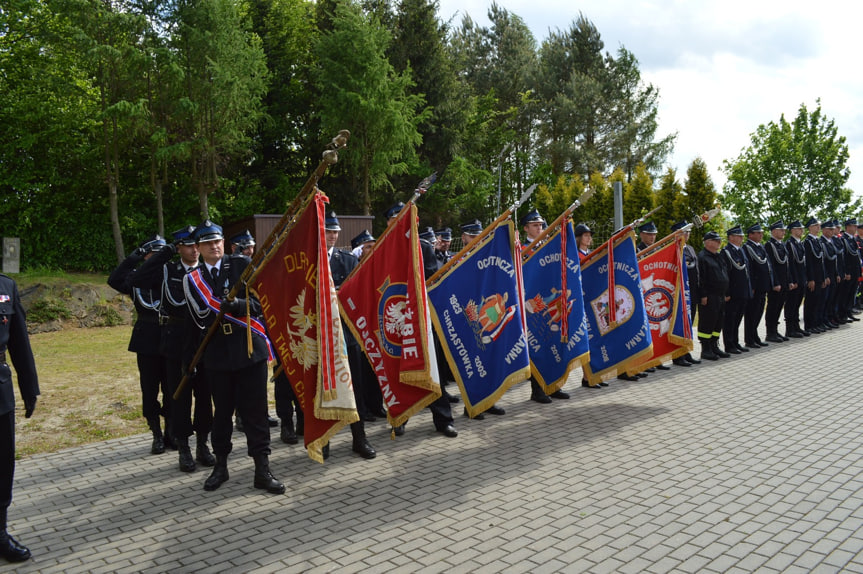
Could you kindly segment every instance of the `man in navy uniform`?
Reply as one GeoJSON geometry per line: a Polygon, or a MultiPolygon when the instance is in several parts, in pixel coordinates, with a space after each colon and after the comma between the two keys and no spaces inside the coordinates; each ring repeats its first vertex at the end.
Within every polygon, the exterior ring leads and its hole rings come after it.
{"type": "Polygon", "coordinates": [[[137,317],[133,329],[128,348],[130,352],[136,352],[142,398],[142,412],[153,435],[151,454],[163,454],[166,448],[175,449],[170,421],[171,401],[171,393],[167,386],[167,377],[165,363],[160,353],[161,323],[163,319],[159,289],[133,287],[133,276],[141,263],[166,246],[165,240],[157,234],[142,243],[129,256],[124,259],[108,278],[108,284],[119,292],[132,297],[137,317]],[[163,433],[160,416],[165,417],[165,428],[163,433]],[[160,389],[162,393],[162,404],[158,403],[160,389]]]}
{"type": "Polygon", "coordinates": [[[7,351],[16,372],[20,394],[25,408],[24,418],[32,417],[39,393],[38,378],[28,335],[25,312],[21,304],[16,284],[12,279],[0,274],[0,556],[10,562],[23,562],[31,557],[30,550],[17,542],[7,531],[7,521],[8,509],[11,504],[15,461],[15,399],[12,386],[11,370],[7,362],[7,351]]]}
{"type": "Polygon", "coordinates": [[[800,326],[800,310],[807,284],[805,248],[802,241],[803,226],[800,221],[796,220],[789,224],[788,229],[790,236],[785,242],[785,246],[788,257],[788,291],[784,307],[784,315],[786,327],[785,336],[792,338],[803,338],[811,335],[800,326]]]}
{"type": "Polygon", "coordinates": [[[729,280],[722,333],[725,353],[738,354],[750,351],[739,344],[739,328],[744,315],[747,303],[753,294],[750,279],[748,262],[743,249],[743,232],[740,226],[736,225],[726,231],[728,243],[722,251],[729,280]]]}
{"type": "Polygon", "coordinates": [[[766,341],[773,342],[783,342],[790,339],[779,333],[778,328],[781,313],[788,297],[790,281],[790,270],[789,255],[784,240],[786,230],[783,220],[778,220],[769,226],[771,236],[764,247],[771,265],[774,288],[767,295],[767,304],[765,314],[766,341]]]}
{"type": "Polygon", "coordinates": [[[256,243],[250,231],[247,229],[242,232],[232,237],[230,241],[232,246],[232,254],[236,254],[243,255],[250,258],[253,256],[256,243]]]}
{"type": "MultiPolygon", "coordinates": [[[[367,406],[365,400],[365,385],[373,383],[377,381],[366,381],[363,376],[362,359],[362,352],[358,342],[351,331],[343,322],[342,327],[347,345],[348,358],[352,381],[352,387],[360,420],[350,425],[353,440],[352,450],[363,458],[372,459],[376,457],[376,452],[367,439],[364,427],[364,419],[368,418],[367,406]]],[[[337,290],[350,273],[359,263],[358,258],[348,251],[336,247],[341,228],[336,213],[332,211],[325,217],[325,237],[328,253],[331,276],[337,290]]],[[[326,444],[324,454],[325,458],[329,453],[329,444],[326,444]]]]}
{"type": "Polygon", "coordinates": [[[244,292],[230,300],[228,296],[251,261],[245,256],[230,256],[224,253],[224,239],[221,227],[208,220],[196,227],[193,235],[204,262],[184,277],[185,296],[193,320],[202,333],[210,328],[218,319],[213,336],[204,351],[202,360],[210,386],[214,407],[212,443],[216,461],[212,472],[203,485],[206,491],[216,490],[229,479],[227,464],[228,456],[232,450],[233,415],[236,410],[242,417],[248,455],[253,458],[255,466],[253,487],[275,494],[285,493],[285,486],[273,476],[269,466],[270,442],[270,426],[267,419],[267,393],[269,342],[266,336],[260,302],[250,293],[247,300],[244,292]],[[248,349],[247,329],[253,325],[251,356],[248,349]]]}
{"type": "Polygon", "coordinates": [[[829,282],[824,261],[823,245],[819,238],[819,234],[821,230],[821,223],[812,216],[807,223],[808,233],[803,242],[805,250],[806,270],[806,276],[807,280],[804,303],[804,328],[811,333],[822,333],[828,330],[820,325],[820,319],[823,313],[825,290],[829,282]]]}
{"type": "MultiPolygon", "coordinates": [[[[764,313],[767,293],[779,288],[775,283],[770,259],[764,246],[761,242],[763,238],[763,229],[759,221],[747,228],[747,240],[744,245],[745,254],[749,264],[750,285],[752,289],[752,297],[746,302],[744,326],[744,338],[746,346],[751,349],[766,347],[767,343],[760,339],[758,332],[758,328],[764,313]]],[[[777,337],[775,342],[783,342],[777,337]]]]}
{"type": "Polygon", "coordinates": [[[132,287],[160,292],[162,315],[160,341],[160,353],[165,361],[167,393],[172,397],[170,419],[172,423],[173,438],[177,446],[179,458],[179,469],[184,472],[194,472],[197,464],[191,454],[189,438],[194,431],[197,438],[196,459],[202,466],[213,467],[215,460],[207,445],[213,419],[211,395],[203,367],[199,366],[195,373],[190,375],[189,384],[177,400],[172,398],[184,375],[184,366],[190,363],[200,341],[198,331],[190,318],[183,285],[185,276],[198,266],[199,260],[198,248],[193,235],[195,227],[187,226],[172,232],[173,243],[150,256],[130,278],[132,287]],[[192,418],[192,402],[193,394],[195,400],[193,425],[192,418]],[[172,261],[174,254],[179,254],[179,260],[172,261]]]}
{"type": "Polygon", "coordinates": [[[835,307],[837,291],[840,285],[844,271],[844,259],[836,247],[833,237],[836,230],[836,225],[832,219],[827,219],[822,222],[821,228],[822,234],[820,240],[822,244],[825,272],[829,282],[825,287],[823,298],[824,302],[821,315],[817,321],[826,329],[835,329],[839,327],[839,323],[836,318],[836,311],[835,307]]]}
{"type": "Polygon", "coordinates": [[[859,321],[853,312],[856,296],[857,286],[861,276],[861,266],[860,251],[856,239],[858,225],[856,218],[849,218],[844,221],[844,232],[839,236],[840,244],[844,250],[846,280],[843,283],[843,288],[841,298],[839,302],[839,315],[847,321],[859,321]]]}
{"type": "Polygon", "coordinates": [[[654,244],[657,236],[658,230],[653,220],[643,223],[638,229],[639,239],[637,246],[637,250],[640,251],[654,244]]]}
{"type": "Polygon", "coordinates": [[[452,228],[446,227],[435,231],[436,240],[435,249],[435,254],[441,265],[445,264],[451,259],[453,255],[449,250],[452,240],[452,228]]]}
{"type": "MultiPolygon", "coordinates": [[[[525,236],[522,242],[523,249],[529,245],[540,235],[547,225],[546,221],[538,211],[537,209],[533,209],[520,219],[519,223],[522,227],[525,236]]],[[[552,402],[551,398],[558,399],[569,399],[570,395],[562,390],[556,391],[550,395],[546,395],[532,374],[530,378],[531,392],[530,400],[543,404],[547,404],[552,402]]]]}

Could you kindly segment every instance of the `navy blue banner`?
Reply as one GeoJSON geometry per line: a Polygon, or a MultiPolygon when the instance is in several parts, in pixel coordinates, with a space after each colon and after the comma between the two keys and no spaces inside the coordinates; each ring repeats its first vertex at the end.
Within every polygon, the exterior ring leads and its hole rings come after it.
{"type": "Polygon", "coordinates": [[[590,359],[584,370],[585,376],[592,385],[600,382],[605,375],[612,375],[625,371],[628,365],[639,363],[652,353],[652,342],[644,300],[633,232],[629,232],[619,237],[612,238],[613,246],[610,254],[608,243],[588,256],[582,266],[582,281],[586,313],[590,334],[590,359]],[[609,310],[609,290],[613,292],[614,313],[609,310]],[[609,275],[609,268],[613,269],[613,282],[609,275]]]}
{"type": "Polygon", "coordinates": [[[519,251],[515,244],[514,227],[510,219],[497,225],[482,241],[439,279],[427,287],[434,325],[442,343],[445,355],[459,386],[469,414],[475,416],[490,407],[510,386],[528,379],[530,372],[527,339],[523,322],[523,294],[520,288],[519,251]]]}
{"type": "Polygon", "coordinates": [[[581,272],[572,222],[568,221],[554,233],[523,262],[525,301],[531,369],[535,379],[547,394],[552,394],[563,386],[572,370],[588,360],[589,347],[587,318],[585,314],[581,272]]]}

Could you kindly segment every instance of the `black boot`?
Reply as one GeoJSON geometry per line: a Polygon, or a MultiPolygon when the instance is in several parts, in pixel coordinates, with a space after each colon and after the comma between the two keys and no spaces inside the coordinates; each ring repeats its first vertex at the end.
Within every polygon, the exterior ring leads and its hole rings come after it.
{"type": "Polygon", "coordinates": [[[188,437],[176,438],[179,457],[179,469],[183,472],[194,472],[196,469],[196,465],[191,453],[188,440],[188,437]]]}
{"type": "Polygon", "coordinates": [[[207,433],[197,433],[196,438],[197,436],[196,458],[197,462],[206,467],[213,467],[216,462],[215,458],[212,454],[207,444],[207,433]]]}
{"type": "Polygon", "coordinates": [[[217,454],[215,458],[216,460],[215,465],[211,474],[206,480],[204,486],[204,490],[209,491],[213,491],[217,489],[225,482],[229,479],[229,474],[227,468],[227,455],[219,455],[217,454]]]}
{"type": "Polygon", "coordinates": [[[276,479],[270,472],[268,458],[267,454],[254,455],[255,468],[254,477],[254,487],[257,489],[263,489],[270,493],[277,494],[283,494],[285,491],[285,485],[276,479]]]}
{"type": "Polygon", "coordinates": [[[0,555],[9,562],[20,562],[25,561],[31,558],[31,553],[29,549],[20,544],[7,533],[7,507],[0,509],[0,555]]]}
{"type": "Polygon", "coordinates": [[[287,444],[298,444],[298,437],[294,429],[293,422],[290,420],[282,419],[281,429],[280,433],[280,437],[283,442],[287,444]]]}
{"type": "Polygon", "coordinates": [[[151,447],[151,454],[163,454],[165,450],[164,436],[161,429],[159,418],[155,418],[151,419],[148,419],[148,425],[153,435],[153,439],[151,447]]]}
{"type": "Polygon", "coordinates": [[[363,421],[350,424],[353,441],[352,448],[353,452],[358,454],[365,459],[372,459],[376,457],[376,452],[367,439],[365,434],[363,421]]]}
{"type": "Polygon", "coordinates": [[[171,422],[169,418],[165,417],[164,444],[166,449],[171,450],[178,450],[176,440],[173,434],[173,428],[171,422]]]}
{"type": "Polygon", "coordinates": [[[701,341],[702,347],[701,358],[702,360],[717,361],[719,357],[715,352],[712,340],[706,339],[708,340],[702,339],[701,341]]]}

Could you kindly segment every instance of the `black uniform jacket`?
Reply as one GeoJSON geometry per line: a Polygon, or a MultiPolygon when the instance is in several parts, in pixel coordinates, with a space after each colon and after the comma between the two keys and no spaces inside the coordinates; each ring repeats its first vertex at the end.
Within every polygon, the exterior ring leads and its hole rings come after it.
{"type": "Polygon", "coordinates": [[[773,274],[773,286],[780,286],[783,292],[787,291],[790,280],[790,269],[789,256],[784,243],[772,237],[768,241],[765,247],[768,256],[771,263],[773,274]]]}
{"type": "Polygon", "coordinates": [[[786,251],[788,255],[789,273],[789,283],[796,283],[799,287],[803,287],[807,280],[807,263],[805,249],[803,242],[792,237],[785,241],[786,251]]]}
{"type": "Polygon", "coordinates": [[[805,250],[806,260],[806,271],[807,281],[814,281],[818,284],[822,283],[826,276],[823,253],[823,247],[821,242],[818,237],[811,235],[807,235],[803,242],[805,250]]]}
{"type": "Polygon", "coordinates": [[[132,278],[136,271],[137,265],[144,259],[140,256],[133,253],[124,259],[111,274],[108,279],[108,284],[120,293],[126,294],[132,297],[137,317],[131,335],[128,350],[132,352],[149,355],[158,355],[160,347],[160,302],[158,289],[132,287],[132,278]]]}
{"type": "Polygon", "coordinates": [[[192,320],[185,298],[184,278],[187,273],[182,261],[176,260],[172,261],[173,251],[169,249],[163,249],[146,260],[130,278],[131,286],[143,289],[149,289],[160,294],[161,306],[161,327],[160,354],[168,358],[189,362],[194,354],[200,341],[200,331],[192,320]]]}
{"type": "Polygon", "coordinates": [[[26,316],[20,301],[16,283],[10,278],[0,273],[0,415],[4,415],[14,410],[14,397],[11,372],[6,360],[10,358],[16,370],[20,394],[24,401],[31,400],[40,394],[36,369],[27,331],[26,316]]]}
{"type": "Polygon", "coordinates": [[[746,300],[752,298],[752,290],[749,277],[749,267],[744,255],[742,249],[729,244],[722,250],[723,258],[729,278],[729,283],[727,295],[735,299],[739,299],[746,300]]]}
{"type": "Polygon", "coordinates": [[[707,249],[703,249],[697,256],[698,266],[698,290],[701,297],[706,297],[712,295],[725,296],[729,286],[729,278],[724,257],[721,253],[711,253],[707,249]]]}
{"type": "MultiPolygon", "coordinates": [[[[184,277],[184,291],[192,319],[201,330],[206,330],[215,322],[217,314],[207,303],[204,296],[210,296],[219,303],[225,299],[234,284],[238,282],[244,270],[252,260],[242,255],[224,255],[221,259],[219,273],[216,279],[211,278],[206,266],[202,264],[194,271],[184,277]],[[199,282],[203,282],[200,288],[203,294],[195,287],[199,282]]],[[[226,371],[238,370],[268,359],[268,347],[264,338],[252,332],[252,356],[248,355],[246,326],[237,324],[223,317],[203,355],[203,363],[206,369],[226,371]]],[[[261,307],[257,298],[249,292],[250,315],[264,325],[261,307]]],[[[236,296],[242,298],[246,298],[245,290],[240,290],[236,296]]],[[[245,308],[238,318],[245,323],[245,308]]]]}
{"type": "Polygon", "coordinates": [[[762,244],[748,239],[743,245],[749,264],[750,285],[756,293],[765,293],[771,290],[774,285],[773,280],[771,263],[766,250],[762,244]]]}

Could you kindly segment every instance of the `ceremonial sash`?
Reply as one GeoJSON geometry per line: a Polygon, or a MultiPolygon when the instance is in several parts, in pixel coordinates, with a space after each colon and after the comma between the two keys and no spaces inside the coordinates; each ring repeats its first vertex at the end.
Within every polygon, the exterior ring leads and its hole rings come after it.
{"type": "Polygon", "coordinates": [[[330,272],[324,233],[325,196],[318,192],[298,217],[295,225],[275,241],[278,245],[256,277],[254,288],[262,305],[268,328],[285,373],[304,412],[304,440],[310,458],[323,463],[322,448],[338,430],[350,423],[358,421],[345,340],[339,316],[335,287],[330,272]]]}
{"type": "Polygon", "coordinates": [[[649,320],[651,337],[653,345],[651,354],[642,362],[627,369],[628,374],[633,374],[671,359],[682,356],[692,351],[693,347],[692,333],[687,303],[688,283],[688,275],[684,259],[682,238],[679,234],[675,234],[639,253],[639,264],[646,311],[649,320]]]}
{"type": "Polygon", "coordinates": [[[571,220],[553,232],[541,246],[530,254],[523,264],[526,316],[531,372],[546,394],[552,394],[564,385],[572,369],[587,361],[589,349],[587,320],[585,315],[580,266],[577,257],[578,253],[571,220]]]}
{"type": "MultiPolygon", "coordinates": [[[[201,273],[204,266],[195,269],[188,275],[193,288],[207,307],[217,315],[221,309],[221,300],[215,297],[210,286],[203,278],[201,273]]],[[[252,317],[236,317],[227,313],[223,313],[222,318],[245,329],[247,328],[251,329],[252,333],[264,339],[268,349],[268,360],[271,361],[275,358],[273,347],[271,341],[267,335],[266,327],[257,319],[252,317]]]]}
{"type": "Polygon", "coordinates": [[[649,332],[649,323],[645,309],[633,232],[630,231],[614,236],[606,243],[586,257],[582,265],[582,285],[585,309],[589,328],[590,359],[584,367],[584,376],[592,385],[605,378],[626,370],[629,365],[641,363],[652,351],[652,342],[649,332]],[[610,311],[609,292],[613,293],[611,303],[614,307],[614,313],[610,311]],[[608,272],[613,265],[613,286],[608,272]]]}
{"type": "Polygon", "coordinates": [[[417,227],[417,214],[415,205],[411,204],[409,209],[405,209],[378,240],[373,249],[342,284],[338,296],[341,309],[346,323],[360,343],[376,375],[387,409],[389,424],[399,426],[441,396],[436,357],[433,344],[417,227]]]}
{"type": "Polygon", "coordinates": [[[528,379],[530,372],[527,338],[523,320],[523,292],[520,288],[519,268],[520,250],[514,242],[515,232],[511,219],[502,222],[469,253],[444,273],[441,278],[428,288],[433,320],[447,359],[461,391],[469,415],[474,416],[489,408],[510,386],[528,379]]]}

